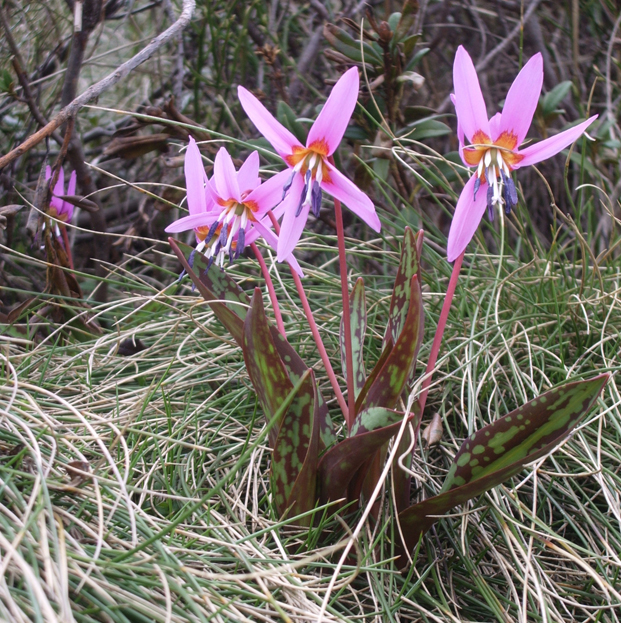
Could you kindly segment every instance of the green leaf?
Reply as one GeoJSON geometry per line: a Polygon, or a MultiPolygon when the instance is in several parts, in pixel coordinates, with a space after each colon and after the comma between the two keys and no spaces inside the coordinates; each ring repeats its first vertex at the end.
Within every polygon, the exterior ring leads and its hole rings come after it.
{"type": "MultiPolygon", "coordinates": [[[[250,302],[246,295],[228,275],[215,266],[211,267],[207,275],[201,274],[200,279],[189,264],[186,258],[186,250],[189,257],[192,250],[189,246],[181,244],[169,237],[169,243],[183,267],[205,300],[209,303],[215,314],[241,347],[243,339],[243,319],[246,315],[247,306],[250,302]],[[213,302],[227,300],[232,303],[213,302]]],[[[196,252],[194,264],[200,272],[205,267],[205,263],[201,261],[202,255],[196,252]]]]}
{"type": "Polygon", "coordinates": [[[361,409],[367,409],[373,407],[393,408],[405,387],[412,368],[415,363],[420,343],[423,310],[419,284],[416,274],[411,278],[410,289],[410,303],[405,322],[398,339],[372,384],[369,388],[361,405],[361,409]]]}
{"type": "MultiPolygon", "coordinates": [[[[242,346],[246,368],[268,421],[276,413],[282,402],[291,390],[293,384],[289,377],[275,346],[264,310],[260,288],[255,288],[251,306],[247,313],[243,328],[243,339],[242,346]]],[[[278,422],[272,429],[269,436],[270,446],[274,448],[280,426],[278,422]]]]}
{"type": "Polygon", "coordinates": [[[368,43],[353,39],[346,31],[332,24],[326,24],[324,28],[324,35],[330,44],[334,49],[353,61],[361,63],[363,61],[372,65],[382,66],[383,62],[381,53],[368,43]]]}
{"type": "Polygon", "coordinates": [[[404,71],[410,71],[414,69],[422,59],[426,55],[430,52],[430,48],[422,48],[412,57],[405,67],[404,71]]]}
{"type": "MultiPolygon", "coordinates": [[[[363,279],[359,277],[350,294],[350,329],[351,331],[355,397],[358,397],[365,383],[366,377],[364,365],[364,355],[363,351],[367,322],[365,292],[363,279]]],[[[340,339],[341,357],[343,376],[347,377],[346,355],[344,329],[344,322],[342,318],[340,329],[340,339]]]]}
{"type": "Polygon", "coordinates": [[[403,413],[383,408],[372,408],[359,414],[356,420],[358,424],[356,433],[342,441],[325,453],[320,462],[318,467],[321,501],[325,502],[329,500],[336,500],[347,497],[348,486],[363,464],[369,460],[398,430],[404,415],[403,413]]]}
{"type": "Polygon", "coordinates": [[[289,105],[283,101],[279,101],[277,107],[277,118],[302,144],[306,144],[306,140],[308,132],[307,131],[303,124],[298,121],[295,113],[289,105]]]}
{"type": "Polygon", "coordinates": [[[454,460],[441,493],[409,508],[399,514],[399,520],[407,549],[411,551],[420,538],[443,513],[485,492],[517,474],[528,464],[544,456],[569,435],[572,430],[588,413],[609,379],[609,374],[603,374],[589,380],[572,382],[547,392],[473,434],[461,447],[454,460]]]}
{"type": "MultiPolygon", "coordinates": [[[[295,384],[309,369],[299,355],[274,326],[271,326],[270,329],[273,341],[291,381],[295,384]]],[[[321,453],[325,448],[330,447],[336,443],[337,439],[333,423],[328,411],[327,405],[317,385],[316,405],[318,413],[319,431],[320,440],[319,442],[318,453],[321,453]]]]}
{"type": "Polygon", "coordinates": [[[436,119],[423,119],[409,125],[402,131],[397,134],[402,135],[407,134],[408,139],[420,141],[431,138],[444,136],[452,133],[451,128],[443,122],[436,119]]]}
{"type": "Polygon", "coordinates": [[[572,81],[563,81],[557,85],[544,96],[541,100],[542,115],[545,117],[554,112],[572,88],[572,81]]]}
{"type": "MultiPolygon", "coordinates": [[[[271,479],[274,501],[281,517],[301,514],[313,509],[316,502],[317,466],[319,441],[317,399],[317,386],[312,370],[299,390],[282,420],[273,452],[271,468],[271,479]]],[[[313,516],[309,515],[302,520],[303,525],[310,525],[313,516]]]]}

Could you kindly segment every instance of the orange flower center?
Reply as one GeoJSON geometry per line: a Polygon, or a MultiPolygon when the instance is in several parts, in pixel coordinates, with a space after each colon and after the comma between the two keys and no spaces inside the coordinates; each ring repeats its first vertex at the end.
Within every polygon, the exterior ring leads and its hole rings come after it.
{"type": "Polygon", "coordinates": [[[514,133],[505,131],[493,142],[486,134],[481,131],[477,131],[472,138],[472,144],[464,149],[464,160],[471,166],[479,166],[482,159],[489,153],[492,160],[500,166],[502,166],[498,159],[500,158],[506,166],[509,171],[513,170],[514,166],[522,160],[523,156],[515,152],[517,145],[517,137],[514,133]]]}
{"type": "Polygon", "coordinates": [[[296,171],[300,172],[304,177],[309,169],[313,180],[330,182],[330,172],[326,162],[329,151],[328,145],[325,141],[321,140],[313,143],[308,147],[293,146],[292,154],[285,157],[286,162],[296,171]]]}

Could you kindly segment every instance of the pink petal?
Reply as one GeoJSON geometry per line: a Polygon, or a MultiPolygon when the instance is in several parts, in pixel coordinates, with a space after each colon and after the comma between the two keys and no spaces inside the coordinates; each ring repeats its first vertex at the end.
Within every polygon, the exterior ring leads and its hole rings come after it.
{"type": "Polygon", "coordinates": [[[199,149],[194,138],[189,136],[189,145],[186,151],[184,162],[184,170],[186,182],[187,199],[188,209],[191,214],[203,213],[207,211],[207,207],[206,192],[205,188],[207,180],[202,160],[199,149]]]}
{"type": "Polygon", "coordinates": [[[257,151],[253,151],[241,166],[237,174],[237,179],[240,191],[242,195],[255,189],[261,182],[259,176],[259,155],[257,151]]]}
{"type": "Polygon", "coordinates": [[[452,263],[464,251],[474,235],[484,214],[487,202],[487,190],[488,186],[486,182],[482,183],[477,193],[476,201],[473,197],[476,176],[472,176],[463,189],[456,207],[448,237],[447,260],[452,263]]]}
{"type": "MultiPolygon", "coordinates": [[[[277,236],[266,226],[261,222],[259,222],[254,224],[255,231],[261,235],[274,251],[277,249],[279,240],[277,236]]],[[[305,277],[302,270],[292,252],[286,259],[286,260],[293,269],[300,277],[305,277]]]]}
{"type": "Polygon", "coordinates": [[[526,64],[515,79],[507,95],[500,122],[500,133],[505,132],[514,134],[517,138],[517,147],[521,144],[526,136],[531,124],[538,102],[543,82],[543,61],[541,53],[536,53],[526,64]]]}
{"type": "Polygon", "coordinates": [[[75,195],[76,187],[77,175],[75,170],[71,173],[70,177],[67,190],[67,195],[71,196],[75,195]]]}
{"type": "Polygon", "coordinates": [[[257,128],[272,145],[281,157],[291,154],[293,146],[302,146],[296,138],[274,118],[258,99],[243,87],[239,85],[238,90],[238,96],[245,112],[257,128]]]}
{"type": "Polygon", "coordinates": [[[333,88],[326,102],[312,126],[309,132],[307,140],[307,148],[317,142],[324,142],[328,147],[328,155],[332,155],[340,143],[356,105],[359,89],[359,77],[357,68],[352,66],[338,81],[333,88]]]}
{"type": "Polygon", "coordinates": [[[530,146],[519,152],[524,158],[513,168],[520,168],[526,166],[530,166],[557,154],[579,138],[590,124],[599,116],[595,115],[587,120],[571,128],[531,146],[530,146]]]}
{"type": "Polygon", "coordinates": [[[485,135],[490,136],[490,131],[486,107],[480,87],[477,74],[471,59],[464,47],[460,45],[456,53],[453,72],[455,92],[455,104],[458,119],[467,138],[472,141],[475,132],[482,131],[485,135]]]}
{"type": "Polygon", "coordinates": [[[204,212],[206,213],[193,214],[183,217],[175,221],[164,230],[168,233],[176,233],[198,228],[204,226],[209,227],[217,218],[218,214],[204,212]]]}
{"type": "MultiPolygon", "coordinates": [[[[70,175],[70,177],[66,194],[70,196],[75,195],[77,177],[75,169],[70,175]]],[[[63,210],[67,216],[66,217],[66,222],[71,222],[73,215],[74,211],[74,207],[70,202],[65,201],[63,206],[63,210]]]]}
{"type": "Polygon", "coordinates": [[[299,240],[307,220],[310,207],[310,204],[304,205],[301,210],[300,214],[296,216],[303,190],[304,183],[301,175],[296,175],[289,190],[287,195],[283,201],[283,205],[284,214],[279,237],[277,259],[280,262],[286,259],[291,253],[299,240]]]}
{"type": "MultiPolygon", "coordinates": [[[[468,164],[464,157],[464,134],[463,129],[459,120],[457,117],[457,133],[459,145],[458,149],[460,157],[465,166],[472,166],[468,164]]],[[[454,94],[450,94],[450,97],[453,104],[455,106],[456,99],[454,94]]]]}
{"type": "Polygon", "coordinates": [[[363,192],[352,182],[329,163],[331,183],[323,180],[320,187],[347,206],[351,210],[373,229],[378,232],[381,230],[381,224],[373,203],[369,197],[363,192]]]}
{"type": "Polygon", "coordinates": [[[499,112],[490,118],[489,123],[491,135],[492,140],[495,141],[500,136],[501,132],[501,127],[500,120],[501,122],[502,113],[499,112]]]}
{"type": "Polygon", "coordinates": [[[58,215],[64,214],[64,204],[63,200],[59,199],[58,196],[64,195],[64,172],[61,167],[59,174],[57,182],[53,190],[52,197],[50,203],[50,205],[56,209],[58,215]]]}
{"type": "Polygon", "coordinates": [[[261,184],[250,193],[245,199],[246,202],[252,202],[256,203],[259,209],[258,213],[261,218],[271,209],[278,205],[282,201],[283,187],[291,176],[291,170],[287,169],[273,176],[261,184]]]}
{"type": "Polygon", "coordinates": [[[237,179],[237,173],[231,157],[226,148],[221,147],[217,153],[214,162],[214,171],[213,180],[217,194],[225,201],[232,199],[240,203],[241,199],[241,195],[237,179]]]}

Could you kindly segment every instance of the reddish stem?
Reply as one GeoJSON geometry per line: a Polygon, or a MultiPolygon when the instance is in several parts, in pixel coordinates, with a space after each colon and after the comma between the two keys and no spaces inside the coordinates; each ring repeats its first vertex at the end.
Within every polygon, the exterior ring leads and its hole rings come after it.
{"type": "Polygon", "coordinates": [[[421,419],[426,402],[429,387],[437,359],[442,339],[457,283],[465,251],[464,251],[455,261],[440,316],[425,373],[426,379],[423,381],[421,394],[419,400],[421,419]]]}
{"type": "Polygon", "coordinates": [[[267,285],[269,295],[275,315],[277,327],[282,336],[286,337],[285,329],[274,286],[266,264],[262,255],[255,243],[251,243],[251,247],[260,265],[262,273],[267,285]]]}
{"type": "Polygon", "coordinates": [[[65,247],[65,249],[71,270],[74,270],[74,267],[70,245],[66,228],[64,224],[60,224],[59,228],[61,232],[65,247]]]}
{"type": "Polygon", "coordinates": [[[353,367],[353,355],[350,314],[348,285],[347,280],[347,268],[344,232],[341,204],[340,200],[334,199],[335,217],[336,224],[338,245],[343,311],[343,326],[345,341],[347,389],[349,406],[348,410],[349,416],[347,419],[348,431],[353,425],[356,414],[355,411],[355,397],[353,367]]]}
{"type": "MultiPolygon", "coordinates": [[[[300,278],[293,268],[290,267],[291,273],[299,295],[310,328],[318,350],[334,392],[342,411],[346,422],[349,422],[348,413],[348,408],[334,372],[322,340],[300,278]]],[[[270,210],[268,213],[277,235],[280,233],[280,227],[275,216],[270,210]]]]}

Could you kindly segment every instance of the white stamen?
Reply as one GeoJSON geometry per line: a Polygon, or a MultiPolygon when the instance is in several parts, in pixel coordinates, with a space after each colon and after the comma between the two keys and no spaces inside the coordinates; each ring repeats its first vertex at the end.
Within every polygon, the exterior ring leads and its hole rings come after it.
{"type": "Polygon", "coordinates": [[[245,208],[242,213],[241,217],[241,221],[240,228],[245,229],[248,221],[247,209],[245,208]]]}
{"type": "Polygon", "coordinates": [[[316,176],[315,178],[318,183],[321,183],[322,179],[323,169],[323,162],[320,162],[318,167],[317,168],[316,172],[316,176]]]}
{"type": "Polygon", "coordinates": [[[487,168],[490,166],[491,162],[491,155],[490,150],[487,150],[484,157],[485,163],[485,167],[487,168]]]}

